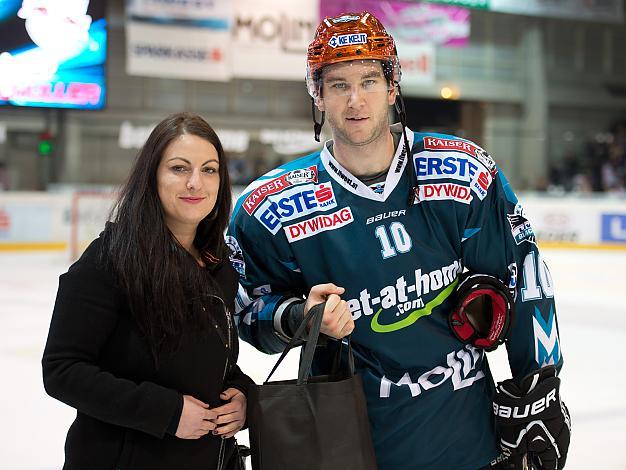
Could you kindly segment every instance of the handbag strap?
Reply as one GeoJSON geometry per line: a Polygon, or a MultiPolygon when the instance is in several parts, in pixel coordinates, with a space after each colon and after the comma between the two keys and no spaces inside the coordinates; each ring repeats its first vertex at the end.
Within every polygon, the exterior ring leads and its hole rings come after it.
{"type": "MultiPolygon", "coordinates": [[[[305,329],[310,318],[318,312],[320,326],[321,328],[321,322],[325,305],[325,301],[324,303],[313,306],[306,315],[298,328],[285,348],[269,374],[265,382],[269,381],[271,377],[282,362],[290,350],[296,346],[296,343],[300,343],[300,339],[305,330],[305,329]]],[[[311,339],[309,334],[309,338],[306,340],[308,345],[309,340],[311,339]]],[[[318,329],[318,337],[319,335],[319,327],[318,329]]],[[[316,342],[317,344],[317,337],[316,342]]]]}
{"type": "MultiPolygon", "coordinates": [[[[351,335],[344,337],[347,348],[347,353],[348,371],[352,377],[355,373],[355,369],[353,351],[351,339],[351,335]]],[[[341,353],[345,342],[341,341],[334,358],[333,363],[331,370],[331,374],[335,374],[338,373],[341,365],[341,353]]]]}
{"type": "MultiPolygon", "coordinates": [[[[300,340],[310,320],[313,319],[300,361],[297,384],[302,385],[307,383],[319,337],[324,310],[326,302],[313,306],[307,313],[296,331],[272,369],[265,382],[268,382],[276,370],[282,362],[290,350],[292,350],[300,340]]],[[[354,360],[350,336],[347,337],[348,355],[348,368],[351,377],[355,374],[354,360]]],[[[337,351],[333,366],[333,371],[337,372],[343,345],[342,341],[337,351]]]]}
{"type": "MultiPolygon", "coordinates": [[[[326,303],[324,302],[315,306],[310,309],[310,313],[313,319],[307,340],[306,341],[300,362],[297,385],[302,385],[307,383],[310,372],[315,351],[318,342],[324,310],[326,303]]],[[[306,327],[307,318],[303,322],[306,327]]],[[[302,324],[301,324],[298,330],[302,329],[302,324]]]]}

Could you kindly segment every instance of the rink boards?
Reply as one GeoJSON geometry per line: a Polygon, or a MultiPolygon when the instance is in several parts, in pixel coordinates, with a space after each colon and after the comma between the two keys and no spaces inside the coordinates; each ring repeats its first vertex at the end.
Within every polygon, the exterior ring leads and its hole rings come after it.
{"type": "MultiPolygon", "coordinates": [[[[33,192],[12,192],[0,193],[0,251],[22,251],[39,250],[70,251],[74,256],[85,248],[87,243],[97,236],[104,225],[114,200],[114,194],[110,190],[100,191],[80,191],[57,193],[33,192]]],[[[541,245],[551,247],[613,249],[626,250],[626,198],[605,196],[601,197],[556,197],[534,194],[523,194],[519,197],[541,245]]],[[[242,188],[235,188],[236,195],[242,188]]]]}

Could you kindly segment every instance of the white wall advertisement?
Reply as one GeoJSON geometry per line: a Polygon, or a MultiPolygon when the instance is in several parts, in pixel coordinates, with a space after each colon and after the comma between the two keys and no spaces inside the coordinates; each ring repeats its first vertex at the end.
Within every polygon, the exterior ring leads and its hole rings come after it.
{"type": "MultiPolygon", "coordinates": [[[[617,247],[626,249],[626,200],[604,198],[590,199],[571,197],[554,198],[521,194],[520,201],[539,241],[540,246],[548,242],[550,246],[612,248],[617,247]]],[[[37,192],[0,192],[0,250],[6,250],[18,244],[51,244],[50,249],[62,249],[70,244],[71,229],[71,212],[76,199],[71,192],[56,194],[49,194],[37,192]]],[[[103,211],[101,201],[110,201],[96,193],[94,197],[86,197],[84,206],[88,215],[81,218],[90,219],[89,211],[101,218],[96,225],[99,231],[106,218],[109,206],[103,211]]],[[[267,129],[263,131],[265,141],[277,143],[284,137],[277,129],[267,129]]],[[[234,188],[235,195],[242,188],[234,188]]],[[[97,232],[85,241],[91,241],[97,232]]]]}
{"type": "Polygon", "coordinates": [[[435,45],[431,43],[411,43],[403,41],[397,43],[397,48],[401,66],[402,76],[401,85],[413,84],[418,85],[434,83],[435,79],[435,45]]]}
{"type": "Polygon", "coordinates": [[[234,17],[232,32],[233,76],[247,78],[294,80],[304,80],[306,65],[306,54],[308,46],[313,37],[318,22],[319,4],[318,0],[292,0],[288,2],[281,0],[236,0],[234,4],[234,17]]]}
{"type": "Polygon", "coordinates": [[[166,2],[155,0],[132,0],[127,3],[127,22],[126,26],[127,42],[127,73],[131,75],[153,76],[171,78],[225,81],[231,79],[230,50],[232,11],[232,2],[228,0],[197,0],[186,2],[166,2]]]}
{"type": "Polygon", "coordinates": [[[527,196],[519,199],[522,204],[539,242],[560,243],[588,245],[607,244],[626,244],[626,205],[625,201],[601,198],[595,199],[560,198],[552,198],[527,196]]]}

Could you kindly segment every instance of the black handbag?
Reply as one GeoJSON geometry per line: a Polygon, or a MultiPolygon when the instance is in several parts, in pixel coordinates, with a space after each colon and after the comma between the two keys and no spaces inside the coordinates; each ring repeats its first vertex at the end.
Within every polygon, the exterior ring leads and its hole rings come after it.
{"type": "Polygon", "coordinates": [[[250,449],[243,445],[239,445],[235,440],[233,451],[228,460],[221,468],[223,470],[246,470],[245,458],[250,456],[250,449]]]}
{"type": "MultiPolygon", "coordinates": [[[[351,344],[348,338],[348,370],[335,370],[328,375],[309,377],[313,358],[319,337],[324,305],[320,304],[311,309],[273,368],[264,384],[252,386],[248,392],[247,414],[253,470],[377,470],[376,458],[371,438],[365,398],[360,376],[354,374],[354,361],[351,344]],[[304,332],[307,322],[312,316],[313,322],[301,358],[297,380],[268,382],[273,373],[304,332]]],[[[336,369],[341,369],[338,364],[342,348],[337,348],[336,369]]]]}

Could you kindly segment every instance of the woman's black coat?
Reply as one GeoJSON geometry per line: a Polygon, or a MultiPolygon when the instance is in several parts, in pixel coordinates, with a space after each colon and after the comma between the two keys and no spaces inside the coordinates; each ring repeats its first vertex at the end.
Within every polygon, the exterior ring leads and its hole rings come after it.
{"type": "MultiPolygon", "coordinates": [[[[68,432],[65,447],[65,470],[148,470],[219,469],[220,452],[225,452],[226,460],[233,451],[234,439],[224,441],[209,434],[197,440],[185,440],[174,437],[182,408],[183,394],[191,395],[214,407],[221,405],[220,392],[232,386],[245,392],[251,381],[236,365],[238,352],[236,331],[231,321],[229,342],[227,320],[222,302],[205,302],[202,307],[211,315],[211,332],[200,332],[187,328],[178,348],[160,358],[157,369],[147,344],[130,315],[128,302],[122,291],[114,285],[112,273],[100,267],[98,257],[102,240],[98,239],[92,243],[80,259],[61,277],[47,343],[42,360],[44,385],[50,395],[77,409],[77,417],[68,432]]],[[[223,292],[226,306],[232,313],[237,286],[237,275],[228,262],[214,272],[214,277],[223,292]]]]}

